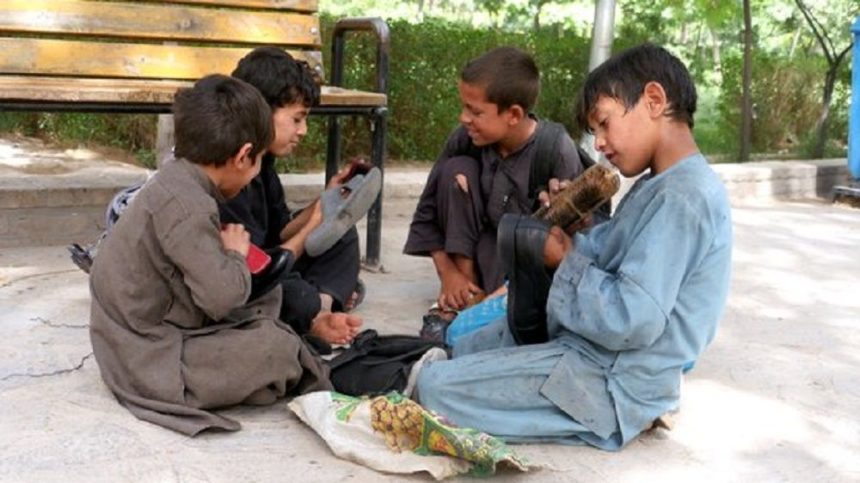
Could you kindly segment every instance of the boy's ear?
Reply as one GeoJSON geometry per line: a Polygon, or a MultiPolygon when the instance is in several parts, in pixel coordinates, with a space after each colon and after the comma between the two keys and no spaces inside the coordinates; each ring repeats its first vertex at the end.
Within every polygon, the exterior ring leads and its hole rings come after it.
{"type": "Polygon", "coordinates": [[[668,100],[663,86],[659,83],[654,81],[650,81],[645,86],[643,91],[642,100],[646,103],[645,106],[651,118],[658,118],[663,116],[669,109],[668,100]]]}
{"type": "Polygon", "coordinates": [[[237,168],[246,169],[253,166],[254,160],[251,155],[253,148],[252,143],[245,143],[240,148],[235,155],[230,158],[227,162],[237,168]]]}
{"type": "Polygon", "coordinates": [[[522,121],[526,114],[525,110],[519,104],[515,104],[505,109],[505,114],[507,114],[509,123],[510,125],[514,125],[522,121]]]}

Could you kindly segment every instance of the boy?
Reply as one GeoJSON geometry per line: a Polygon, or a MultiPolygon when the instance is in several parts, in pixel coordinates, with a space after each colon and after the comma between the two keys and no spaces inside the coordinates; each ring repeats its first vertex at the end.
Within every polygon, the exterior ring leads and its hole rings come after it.
{"type": "MultiPolygon", "coordinates": [[[[542,131],[554,129],[554,124],[538,120],[531,112],[537,100],[540,87],[539,72],[531,56],[516,48],[502,47],[494,49],[471,61],[462,70],[458,86],[462,107],[459,119],[461,126],[452,133],[430,174],[416,209],[404,249],[405,254],[432,257],[441,285],[437,300],[439,308],[444,311],[458,310],[472,303],[479,294],[492,292],[502,286],[503,278],[496,259],[496,227],[503,213],[532,213],[537,206],[537,197],[530,191],[530,174],[539,148],[536,141],[542,131]]],[[[557,146],[558,157],[552,161],[550,179],[572,179],[583,171],[583,165],[575,145],[564,130],[555,130],[554,137],[546,141],[557,146]]]]}
{"type": "MultiPolygon", "coordinates": [[[[305,244],[309,235],[320,223],[309,223],[310,210],[304,210],[293,218],[285,203],[285,193],[274,166],[275,158],[289,155],[307,133],[306,119],[310,109],[319,100],[319,89],[307,64],[295,61],[289,54],[276,47],[259,47],[240,60],[232,75],[259,89],[271,108],[275,134],[263,159],[260,173],[235,197],[219,205],[222,220],[243,224],[251,234],[251,242],[268,250],[279,246],[294,253],[296,262],[280,281],[283,294],[280,318],[291,325],[299,334],[311,334],[330,344],[345,344],[352,340],[363,323],[359,317],[335,311],[349,311],[356,305],[360,290],[358,278],[360,263],[358,235],[354,227],[329,249],[315,258],[305,253],[305,244]]],[[[343,170],[330,181],[329,188],[343,183],[343,170]]]]}
{"type": "MultiPolygon", "coordinates": [[[[241,225],[229,224],[222,231],[216,204],[237,194],[259,172],[263,153],[273,138],[271,111],[259,91],[242,81],[213,74],[178,92],[174,102],[176,158],[165,164],[143,188],[104,241],[91,269],[90,285],[92,298],[90,332],[93,349],[103,380],[126,408],[139,418],[193,436],[206,429],[239,430],[240,424],[208,410],[238,404],[270,404],[284,395],[331,389],[326,366],[289,326],[278,320],[281,291],[272,290],[246,305],[251,289],[251,276],[245,260],[249,247],[249,234],[241,225]]],[[[312,206],[310,217],[321,218],[319,204],[312,206]]]]}
{"type": "MultiPolygon", "coordinates": [[[[471,426],[514,441],[553,441],[575,444],[587,443],[608,450],[618,450],[665,413],[678,407],[682,368],[697,357],[713,337],[727,296],[731,259],[731,213],[724,187],[696,147],[692,131],[697,94],[685,65],[662,48],[646,43],[615,56],[588,75],[577,108],[577,121],[595,134],[595,146],[627,177],[651,171],[636,182],[609,221],[571,239],[558,227],[547,228],[524,218],[504,218],[500,226],[500,243],[535,249],[502,254],[515,271],[532,264],[554,272],[546,308],[549,342],[517,346],[506,320],[499,320],[455,345],[453,361],[431,363],[419,374],[418,391],[422,404],[464,426],[471,426]]],[[[508,297],[514,297],[530,287],[512,288],[508,297]]]]}

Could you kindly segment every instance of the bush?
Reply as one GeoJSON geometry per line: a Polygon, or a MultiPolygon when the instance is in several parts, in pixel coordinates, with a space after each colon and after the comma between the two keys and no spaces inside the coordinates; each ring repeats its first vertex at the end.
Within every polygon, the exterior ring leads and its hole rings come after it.
{"type": "MultiPolygon", "coordinates": [[[[496,46],[514,45],[533,53],[542,74],[542,90],[535,112],[543,118],[563,123],[572,131],[572,106],[587,69],[591,40],[584,35],[557,25],[544,26],[537,31],[518,32],[489,28],[477,28],[430,18],[419,25],[402,20],[390,20],[391,41],[389,82],[388,159],[393,161],[434,160],[450,132],[456,127],[460,104],[456,87],[459,71],[467,61],[496,46]]],[[[812,132],[820,110],[820,98],[825,66],[820,56],[787,58],[760,50],[754,59],[753,94],[757,112],[753,127],[753,150],[757,152],[800,151],[812,132]]],[[[136,154],[140,163],[152,165],[156,126],[155,116],[133,115],[0,113],[0,130],[13,130],[64,142],[98,143],[121,147],[136,154]]],[[[737,52],[726,48],[722,61],[722,85],[693,61],[691,67],[701,97],[695,133],[704,153],[726,155],[731,161],[737,157],[740,121],[741,59],[737,52]]],[[[368,90],[374,89],[375,52],[373,35],[351,33],[347,41],[344,86],[368,90]]],[[[293,156],[279,162],[281,170],[318,169],[324,166],[327,135],[325,117],[311,116],[308,135],[293,156]]],[[[831,153],[838,151],[846,135],[850,77],[847,62],[836,89],[831,109],[830,138],[838,140],[828,145],[831,153]]],[[[370,154],[370,128],[368,119],[341,117],[344,157],[370,154]]],[[[631,25],[622,25],[614,47],[617,52],[657,34],[658,17],[631,25]]],[[[335,19],[323,13],[321,20],[324,58],[331,74],[330,38],[335,19]]]]}

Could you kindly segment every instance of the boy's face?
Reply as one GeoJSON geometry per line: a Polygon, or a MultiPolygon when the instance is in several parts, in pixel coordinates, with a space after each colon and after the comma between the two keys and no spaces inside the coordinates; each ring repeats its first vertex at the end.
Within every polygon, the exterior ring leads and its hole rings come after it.
{"type": "Polygon", "coordinates": [[[278,157],[285,156],[291,153],[307,133],[307,124],[306,120],[309,113],[309,108],[305,106],[301,101],[281,107],[273,107],[273,122],[275,133],[274,137],[268,149],[268,151],[278,157]]]}
{"type": "Polygon", "coordinates": [[[650,166],[654,152],[656,130],[648,112],[644,95],[630,111],[617,99],[605,96],[600,96],[589,114],[588,121],[594,136],[595,149],[599,151],[627,177],[635,176],[641,173],[650,166]]]}
{"type": "Polygon", "coordinates": [[[512,114],[510,109],[500,112],[497,105],[486,100],[485,87],[459,81],[458,86],[462,109],[458,119],[466,129],[473,143],[477,146],[487,146],[503,140],[509,133],[512,126],[512,114]]]}

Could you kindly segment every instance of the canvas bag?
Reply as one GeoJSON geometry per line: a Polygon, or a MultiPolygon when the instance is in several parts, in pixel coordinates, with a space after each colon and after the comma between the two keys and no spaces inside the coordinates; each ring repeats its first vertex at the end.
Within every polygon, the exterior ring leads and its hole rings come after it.
{"type": "Polygon", "coordinates": [[[445,348],[444,344],[422,339],[416,336],[398,335],[379,335],[374,329],[367,329],[358,334],[349,347],[328,362],[331,371],[330,378],[335,390],[341,393],[353,396],[382,394],[392,391],[402,391],[406,388],[410,371],[414,363],[421,359],[427,351],[433,348],[445,348]]]}

